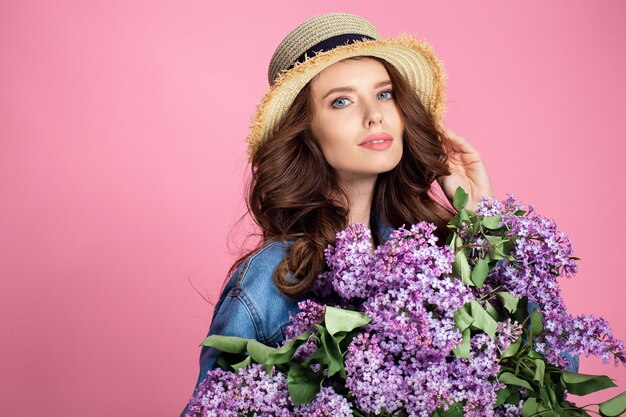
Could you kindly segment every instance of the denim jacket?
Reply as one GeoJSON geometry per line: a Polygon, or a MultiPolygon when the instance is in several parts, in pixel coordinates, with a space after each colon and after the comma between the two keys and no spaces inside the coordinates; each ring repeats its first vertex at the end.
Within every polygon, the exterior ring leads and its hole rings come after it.
{"type": "MultiPolygon", "coordinates": [[[[272,278],[275,270],[284,258],[286,251],[293,242],[273,242],[266,245],[249,257],[236,269],[222,292],[214,310],[212,322],[208,335],[215,334],[255,339],[266,345],[275,347],[285,341],[285,330],[289,323],[289,314],[295,315],[299,310],[297,303],[304,298],[291,299],[280,292],[274,283],[272,278]]],[[[195,389],[206,377],[207,371],[214,369],[220,351],[212,347],[202,346],[200,354],[200,370],[195,389]]],[[[387,241],[393,229],[372,216],[372,230],[377,231],[381,243],[387,241]]],[[[578,357],[568,356],[573,371],[578,369],[578,357]]],[[[180,416],[184,417],[188,410],[187,405],[180,416]]]]}
{"type": "MultiPolygon", "coordinates": [[[[264,344],[275,347],[285,341],[285,330],[289,323],[289,314],[295,315],[299,310],[297,303],[304,298],[291,299],[280,292],[273,281],[273,275],[280,262],[285,258],[286,251],[292,242],[273,242],[266,245],[246,259],[236,270],[229,279],[215,307],[208,335],[215,334],[255,339],[264,344]]],[[[207,371],[214,369],[220,351],[211,347],[202,346],[200,354],[200,370],[195,389],[206,377],[207,371]]],[[[377,230],[381,241],[386,241],[393,229],[372,217],[372,230],[377,230]]],[[[180,417],[184,417],[188,410],[186,406],[180,417]]]]}

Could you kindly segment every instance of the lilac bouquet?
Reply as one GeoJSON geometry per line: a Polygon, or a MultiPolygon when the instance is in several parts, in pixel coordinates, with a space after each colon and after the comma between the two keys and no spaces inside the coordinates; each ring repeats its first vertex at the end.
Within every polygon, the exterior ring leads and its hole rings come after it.
{"type": "Polygon", "coordinates": [[[626,392],[600,404],[598,411],[580,408],[567,400],[568,394],[583,395],[616,385],[607,377],[574,373],[578,355],[594,355],[626,366],[626,353],[622,342],[614,338],[605,320],[591,316],[567,314],[557,280],[560,275],[570,277],[578,271],[570,242],[552,220],[536,215],[531,204],[527,213],[512,195],[503,202],[484,196],[475,212],[464,209],[468,196],[459,186],[453,202],[458,213],[447,226],[452,230],[445,245],[438,245],[434,224],[423,222],[394,230],[389,239],[374,250],[370,244],[371,230],[357,223],[338,233],[336,243],[325,250],[328,269],[318,277],[311,298],[299,304],[300,312],[292,318],[287,341],[278,348],[268,347],[254,340],[212,335],[203,342],[238,358],[221,369],[210,371],[191,401],[188,416],[418,416],[422,417],[537,416],[588,416],[590,411],[603,416],[619,416],[626,410],[626,392]]]}

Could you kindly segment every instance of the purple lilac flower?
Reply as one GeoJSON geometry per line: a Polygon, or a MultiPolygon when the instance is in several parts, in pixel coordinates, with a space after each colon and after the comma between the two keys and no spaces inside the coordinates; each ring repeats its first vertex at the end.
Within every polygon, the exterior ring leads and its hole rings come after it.
{"type": "Polygon", "coordinates": [[[389,414],[399,410],[408,394],[401,367],[396,365],[391,354],[384,352],[380,345],[380,339],[375,335],[364,333],[354,338],[348,347],[348,352],[345,359],[345,366],[347,375],[346,386],[354,396],[356,404],[360,410],[369,413],[379,414],[383,406],[389,414]]]}
{"type": "Polygon", "coordinates": [[[410,283],[408,288],[390,289],[386,292],[377,294],[367,300],[363,305],[363,309],[372,320],[364,329],[369,332],[375,332],[383,336],[381,347],[386,351],[396,355],[400,354],[404,351],[413,351],[431,343],[431,336],[428,330],[428,318],[421,293],[415,289],[415,283],[410,283]]]}
{"type": "Polygon", "coordinates": [[[483,196],[478,203],[478,207],[474,214],[485,217],[499,215],[503,213],[503,204],[498,200],[491,196],[483,196]]]}
{"type": "Polygon", "coordinates": [[[243,400],[241,410],[242,414],[254,412],[258,417],[292,417],[291,409],[292,405],[287,386],[287,380],[285,375],[279,372],[274,370],[272,376],[265,372],[262,366],[257,364],[238,369],[238,373],[242,379],[243,384],[240,388],[240,392],[243,400]]]}
{"type": "Polygon", "coordinates": [[[193,396],[188,405],[188,412],[185,417],[237,417],[241,406],[241,396],[237,392],[241,382],[241,376],[218,368],[208,372],[207,378],[199,384],[193,396]]]}
{"type": "Polygon", "coordinates": [[[266,373],[261,365],[255,364],[241,368],[236,373],[223,370],[219,368],[209,371],[205,380],[200,383],[189,405],[189,412],[186,417],[236,417],[242,414],[252,413],[259,417],[293,417],[292,406],[287,387],[285,375],[277,371],[273,371],[273,375],[266,373]]]}
{"type": "Polygon", "coordinates": [[[310,330],[317,331],[312,325],[321,323],[323,319],[326,305],[322,305],[311,299],[308,299],[298,302],[298,312],[295,316],[290,313],[289,314],[290,325],[286,328],[285,335],[286,339],[294,338],[303,333],[310,330]]]}
{"type": "MultiPolygon", "coordinates": [[[[451,351],[461,343],[461,334],[453,319],[455,311],[470,301],[497,290],[510,292],[517,297],[525,296],[538,306],[543,318],[544,332],[536,341],[535,349],[545,355],[549,362],[564,367],[566,360],[560,356],[560,352],[601,356],[606,362],[612,356],[626,364],[626,356],[622,342],[614,339],[605,321],[591,316],[571,316],[567,314],[556,278],[564,273],[568,278],[577,271],[570,242],[553,221],[534,214],[532,204],[524,217],[513,214],[524,209],[513,195],[501,202],[487,195],[479,202],[477,214],[483,216],[502,215],[501,224],[515,244],[512,263],[503,258],[492,271],[481,288],[471,288],[450,276],[455,255],[448,246],[438,247],[433,224],[422,222],[395,230],[387,241],[372,253],[371,232],[364,224],[354,224],[337,235],[336,245],[327,247],[325,254],[329,270],[319,275],[312,292],[322,298],[299,303],[300,312],[292,318],[286,337],[293,338],[322,321],[326,299],[341,307],[350,306],[367,313],[372,321],[349,344],[345,359],[346,387],[339,387],[335,381],[326,381],[341,391],[347,387],[354,404],[362,412],[375,414],[405,412],[410,416],[430,417],[436,409],[461,401],[465,417],[517,417],[521,414],[525,393],[518,405],[504,404],[494,409],[497,391],[506,386],[495,379],[500,370],[499,358],[522,333],[522,325],[510,320],[499,322],[494,339],[482,332],[471,336],[469,358],[457,358],[451,351]]],[[[347,399],[325,385],[312,403],[293,408],[289,400],[284,375],[276,371],[272,379],[258,366],[251,366],[233,376],[222,374],[209,375],[213,382],[202,385],[192,407],[193,417],[241,412],[262,416],[350,416],[352,412],[347,399]]],[[[483,235],[473,236],[470,224],[462,229],[464,242],[479,245],[471,248],[470,265],[486,254],[488,242],[483,235]]],[[[313,337],[296,351],[295,360],[300,362],[318,349],[317,341],[313,337]]]]}
{"type": "Polygon", "coordinates": [[[330,246],[325,250],[326,260],[331,272],[328,276],[336,293],[345,299],[360,298],[366,298],[369,294],[371,283],[371,266],[374,260],[372,253],[373,249],[370,241],[372,232],[363,224],[357,223],[338,233],[335,246],[330,246]]]}
{"type": "Polygon", "coordinates": [[[352,417],[353,415],[352,408],[347,399],[343,396],[336,393],[332,387],[322,387],[320,391],[316,396],[311,403],[298,406],[294,409],[296,417],[352,417]]]}
{"type": "Polygon", "coordinates": [[[508,235],[514,240],[515,246],[512,254],[516,262],[501,261],[489,274],[483,292],[498,286],[518,297],[527,296],[530,302],[536,303],[543,319],[544,333],[539,337],[535,347],[538,351],[544,354],[550,363],[564,368],[569,363],[560,353],[566,351],[575,354],[595,355],[601,357],[607,363],[612,355],[616,363],[621,362],[626,366],[626,354],[622,342],[612,337],[608,324],[604,320],[588,316],[571,316],[566,313],[566,306],[561,296],[557,278],[562,275],[569,278],[577,272],[571,241],[563,232],[558,231],[554,221],[536,214],[531,204],[525,216],[515,216],[512,212],[523,209],[513,195],[499,207],[491,198],[485,198],[479,205],[479,210],[484,213],[495,213],[501,209],[502,223],[508,230],[508,235]]]}
{"type": "Polygon", "coordinates": [[[520,400],[517,405],[505,403],[495,409],[494,410],[496,417],[522,417],[522,408],[524,404],[524,400],[520,400]]]}
{"type": "Polygon", "coordinates": [[[404,406],[410,416],[431,417],[435,410],[444,404],[452,403],[454,394],[450,378],[449,369],[444,361],[438,361],[422,360],[424,361],[409,362],[407,365],[405,381],[409,388],[409,392],[406,397],[404,406]]]}
{"type": "Polygon", "coordinates": [[[487,343],[483,338],[490,340],[488,353],[476,351],[471,360],[456,359],[451,351],[461,343],[461,334],[452,318],[456,310],[475,298],[470,288],[458,280],[450,277],[454,255],[449,246],[437,247],[434,224],[420,222],[407,229],[402,227],[394,231],[387,242],[377,248],[373,257],[367,252],[366,261],[356,258],[355,253],[365,254],[363,240],[369,237],[362,224],[352,228],[358,233],[344,233],[337,236],[341,251],[327,250],[327,262],[331,268],[330,277],[341,282],[333,284],[342,297],[363,299],[359,309],[366,312],[372,320],[365,328],[365,332],[350,342],[345,360],[347,377],[346,384],[362,411],[376,413],[383,409],[390,413],[404,409],[412,416],[430,416],[439,407],[466,399],[468,412],[474,409],[484,408],[485,401],[495,401],[494,379],[498,371],[498,349],[506,348],[510,342],[510,326],[501,326],[500,333],[505,333],[498,344],[484,334],[473,341],[474,350],[478,349],[479,341],[487,343]],[[371,274],[353,272],[364,265],[372,268],[371,274]],[[358,296],[354,288],[361,288],[358,296]]]}
{"type": "Polygon", "coordinates": [[[517,322],[518,321],[512,322],[509,317],[506,322],[498,322],[498,325],[496,333],[496,342],[498,349],[500,353],[504,353],[511,345],[514,342],[522,335],[523,329],[522,325],[517,322]]]}
{"type": "Polygon", "coordinates": [[[499,389],[504,388],[504,384],[499,383],[495,378],[500,370],[499,359],[502,351],[508,348],[511,341],[517,338],[522,333],[519,325],[503,322],[499,326],[494,339],[483,333],[472,336],[470,343],[470,358],[457,359],[450,362],[448,373],[452,376],[450,380],[454,401],[466,401],[463,408],[465,416],[494,416],[493,406],[496,400],[496,393],[499,389]]]}
{"type": "Polygon", "coordinates": [[[436,241],[439,239],[432,233],[435,227],[432,223],[421,222],[411,226],[408,230],[403,226],[393,231],[386,242],[378,247],[375,252],[375,261],[373,275],[374,284],[370,286],[370,295],[375,292],[382,292],[389,288],[395,287],[407,280],[411,281],[416,273],[432,271],[437,276],[447,271],[451,271],[450,262],[454,260],[453,255],[451,261],[448,253],[437,251],[436,241]]]}
{"type": "Polygon", "coordinates": [[[596,356],[602,358],[604,363],[608,363],[612,357],[616,366],[621,362],[626,367],[626,355],[623,342],[613,337],[612,332],[605,319],[588,315],[572,315],[562,312],[548,312],[544,318],[545,342],[540,342],[535,345],[536,350],[545,355],[552,362],[565,367],[568,361],[557,353],[566,351],[575,355],[596,356]]]}

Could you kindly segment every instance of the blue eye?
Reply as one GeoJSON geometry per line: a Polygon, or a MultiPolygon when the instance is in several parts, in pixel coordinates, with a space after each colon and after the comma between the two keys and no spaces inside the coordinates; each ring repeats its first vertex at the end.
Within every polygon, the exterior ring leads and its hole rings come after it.
{"type": "Polygon", "coordinates": [[[348,100],[348,99],[344,97],[340,97],[333,101],[332,106],[334,108],[342,108],[346,106],[347,105],[343,105],[337,106],[335,105],[336,103],[342,100],[348,100]]]}
{"type": "Polygon", "coordinates": [[[388,90],[384,91],[378,94],[387,94],[389,95],[387,99],[389,99],[393,98],[393,94],[392,90],[388,90]]]}
{"type": "MultiPolygon", "coordinates": [[[[341,104],[337,105],[337,104],[342,102],[343,101],[350,101],[348,98],[344,97],[339,97],[332,102],[331,107],[335,109],[339,109],[347,107],[347,103],[342,105],[341,104]]],[[[386,101],[392,99],[393,97],[393,91],[391,90],[386,90],[379,93],[378,96],[385,95],[385,96],[381,99],[386,101]]]]}

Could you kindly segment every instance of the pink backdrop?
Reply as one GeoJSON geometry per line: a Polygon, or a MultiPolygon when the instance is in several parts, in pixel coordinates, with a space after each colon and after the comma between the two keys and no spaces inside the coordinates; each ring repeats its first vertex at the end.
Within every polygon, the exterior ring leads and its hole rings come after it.
{"type": "MultiPolygon", "coordinates": [[[[294,1],[234,2],[130,0],[52,2],[25,0],[0,4],[0,277],[1,384],[0,416],[31,416],[43,410],[48,416],[173,416],[182,411],[197,378],[199,346],[210,324],[212,308],[202,297],[215,301],[233,256],[240,232],[229,233],[244,208],[242,190],[246,161],[244,140],[250,117],[267,84],[267,64],[276,45],[298,22],[323,12],[344,11],[359,14],[373,21],[385,37],[408,31],[430,42],[446,65],[448,76],[448,125],[469,140],[484,156],[498,199],[511,192],[550,218],[572,239],[581,270],[575,278],[561,283],[570,311],[605,316],[620,339],[626,338],[620,213],[626,202],[623,194],[625,138],[622,124],[626,98],[625,2],[535,1],[514,4],[497,1],[399,2],[320,1],[294,5],[294,1]]],[[[583,358],[581,372],[609,374],[626,390],[626,370],[583,358]]]]}

